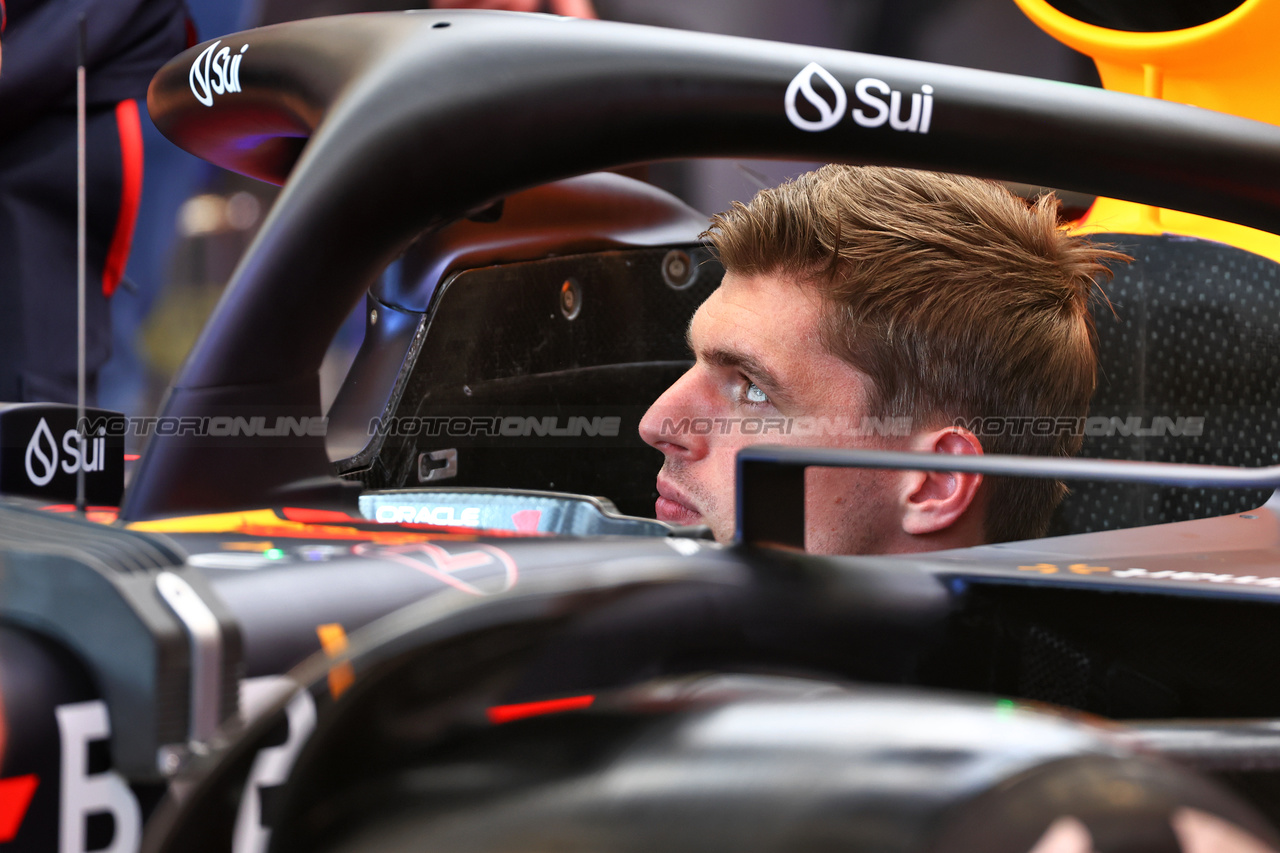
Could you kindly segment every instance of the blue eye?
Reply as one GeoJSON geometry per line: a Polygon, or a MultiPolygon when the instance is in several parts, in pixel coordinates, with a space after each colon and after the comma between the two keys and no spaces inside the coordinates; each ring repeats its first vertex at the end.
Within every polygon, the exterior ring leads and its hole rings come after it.
{"type": "Polygon", "coordinates": [[[748,381],[745,397],[747,402],[755,404],[765,404],[769,402],[768,396],[755,383],[748,381]]]}

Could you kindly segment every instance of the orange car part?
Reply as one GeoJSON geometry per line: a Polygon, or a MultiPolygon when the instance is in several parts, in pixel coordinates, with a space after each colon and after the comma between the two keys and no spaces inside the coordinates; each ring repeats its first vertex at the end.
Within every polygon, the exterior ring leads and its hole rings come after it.
{"type": "MultiPolygon", "coordinates": [[[[1059,41],[1093,58],[1106,89],[1182,103],[1280,125],[1280,88],[1275,87],[1275,71],[1280,69],[1275,48],[1276,33],[1280,33],[1280,3],[1275,0],[1247,0],[1227,14],[1206,24],[1179,30],[1160,32],[1127,32],[1091,25],[1064,14],[1044,0],[1014,0],[1035,24],[1059,41]]],[[[1239,225],[1177,211],[1100,197],[1077,227],[1085,233],[1179,234],[1222,242],[1280,261],[1280,236],[1239,225]]]]}

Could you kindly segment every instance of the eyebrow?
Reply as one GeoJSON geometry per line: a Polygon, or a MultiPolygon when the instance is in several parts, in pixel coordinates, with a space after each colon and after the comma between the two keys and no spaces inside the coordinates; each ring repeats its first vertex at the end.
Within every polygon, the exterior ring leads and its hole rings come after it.
{"type": "Polygon", "coordinates": [[[695,357],[715,367],[735,369],[751,377],[752,381],[775,403],[788,403],[793,400],[784,385],[760,360],[750,354],[733,349],[717,348],[698,352],[693,345],[690,334],[686,330],[686,343],[695,357]]]}

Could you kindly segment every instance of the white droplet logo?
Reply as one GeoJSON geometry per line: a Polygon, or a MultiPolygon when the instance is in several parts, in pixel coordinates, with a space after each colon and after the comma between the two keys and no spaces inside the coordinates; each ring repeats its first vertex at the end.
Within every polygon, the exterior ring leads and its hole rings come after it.
{"type": "Polygon", "coordinates": [[[785,97],[785,109],[788,118],[795,127],[807,131],[821,131],[831,128],[843,118],[847,104],[847,95],[841,84],[827,71],[815,62],[811,62],[795,76],[788,86],[785,97]],[[815,120],[802,117],[797,108],[797,99],[801,95],[816,109],[820,117],[815,120]],[[824,81],[836,98],[833,106],[813,88],[813,79],[815,75],[824,81]]]}
{"type": "Polygon", "coordinates": [[[193,63],[189,71],[189,84],[194,97],[205,106],[212,106],[216,95],[241,91],[239,72],[242,58],[249,45],[241,46],[238,54],[233,55],[229,47],[219,47],[222,40],[218,40],[201,52],[193,63]]]}
{"type": "Polygon", "coordinates": [[[27,446],[25,454],[25,469],[30,482],[37,486],[44,486],[52,479],[57,470],[57,447],[49,427],[45,419],[42,417],[27,446]],[[35,462],[43,469],[43,473],[37,475],[35,462]]]}

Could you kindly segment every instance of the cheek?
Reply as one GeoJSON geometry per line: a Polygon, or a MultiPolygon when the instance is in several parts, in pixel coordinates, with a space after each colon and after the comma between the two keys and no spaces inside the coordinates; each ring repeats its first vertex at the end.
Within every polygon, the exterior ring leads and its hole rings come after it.
{"type": "Polygon", "coordinates": [[[896,521],[896,489],[898,480],[893,472],[862,469],[826,469],[812,468],[805,473],[807,546],[810,550],[828,553],[867,553],[875,550],[875,543],[891,532],[896,521]]]}
{"type": "Polygon", "coordinates": [[[709,453],[699,461],[681,467],[682,481],[707,512],[731,515],[734,500],[736,455],[735,449],[726,447],[712,447],[709,453]]]}
{"type": "Polygon", "coordinates": [[[811,468],[806,471],[805,480],[807,497],[816,507],[827,506],[846,511],[862,505],[871,497],[883,497],[887,487],[884,476],[885,472],[863,469],[811,468]]]}

